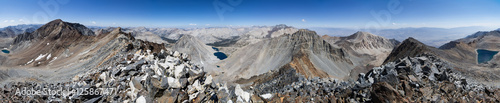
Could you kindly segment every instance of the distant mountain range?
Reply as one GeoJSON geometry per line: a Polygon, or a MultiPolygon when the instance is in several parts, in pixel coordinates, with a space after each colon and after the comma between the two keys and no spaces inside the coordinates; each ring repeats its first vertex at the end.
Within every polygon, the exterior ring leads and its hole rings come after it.
{"type": "MultiPolygon", "coordinates": [[[[163,42],[168,42],[172,43],[179,39],[183,34],[189,34],[199,38],[203,43],[216,43],[220,41],[227,40],[237,39],[240,37],[246,37],[242,35],[249,35],[250,38],[256,38],[275,37],[285,31],[278,31],[281,29],[294,28],[283,24],[274,26],[264,26],[242,27],[225,27],[203,28],[190,28],[186,29],[178,28],[157,28],[135,27],[121,28],[126,32],[130,32],[134,34],[134,36],[139,35],[149,36],[149,38],[143,37],[139,37],[139,39],[149,39],[152,41],[160,43],[163,42]],[[158,35],[160,38],[153,39],[152,35],[158,35]],[[206,34],[210,34],[213,36],[199,35],[201,33],[206,34]]],[[[371,33],[387,38],[402,41],[408,37],[412,37],[419,40],[427,45],[438,47],[450,41],[463,38],[469,35],[474,38],[474,34],[482,33],[484,31],[489,31],[495,29],[486,27],[473,26],[473,27],[440,28],[427,27],[415,28],[384,29],[379,30],[371,33]]],[[[21,24],[23,25],[11,26],[0,28],[0,37],[13,37],[24,32],[32,32],[42,26],[42,24],[21,24]]],[[[307,29],[316,31],[319,35],[340,36],[347,36],[361,30],[356,29],[336,28],[332,28],[312,27],[307,29]]],[[[88,26],[95,32],[101,29],[107,31],[111,31],[115,27],[88,26]]],[[[286,32],[289,34],[298,29],[286,32]]]]}
{"type": "MultiPolygon", "coordinates": [[[[474,27],[469,27],[445,28],[434,28],[430,27],[412,28],[387,29],[382,29],[377,32],[372,32],[373,34],[381,36],[387,38],[392,38],[401,41],[409,37],[412,37],[416,39],[420,40],[425,44],[436,47],[438,47],[450,41],[466,37],[466,36],[474,33],[478,31],[489,31],[494,29],[496,28],[493,28],[473,26],[474,27]]],[[[339,36],[347,36],[359,30],[355,29],[332,28],[331,28],[309,28],[318,32],[318,34],[322,35],[339,36]]]]}
{"type": "Polygon", "coordinates": [[[42,26],[42,24],[20,24],[22,25],[13,26],[9,26],[4,28],[0,28],[0,37],[14,37],[19,34],[21,34],[25,32],[32,33],[30,32],[34,32],[34,31],[42,26]]]}

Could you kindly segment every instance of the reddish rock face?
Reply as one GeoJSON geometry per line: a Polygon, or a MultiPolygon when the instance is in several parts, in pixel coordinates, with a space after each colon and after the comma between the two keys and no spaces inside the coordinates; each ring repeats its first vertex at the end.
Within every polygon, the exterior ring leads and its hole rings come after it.
{"type": "Polygon", "coordinates": [[[392,87],[392,86],[385,82],[380,82],[372,85],[372,89],[373,88],[371,92],[372,96],[374,96],[373,98],[373,102],[375,102],[380,103],[389,101],[392,102],[403,102],[401,101],[403,97],[399,94],[397,90],[392,87]]]}

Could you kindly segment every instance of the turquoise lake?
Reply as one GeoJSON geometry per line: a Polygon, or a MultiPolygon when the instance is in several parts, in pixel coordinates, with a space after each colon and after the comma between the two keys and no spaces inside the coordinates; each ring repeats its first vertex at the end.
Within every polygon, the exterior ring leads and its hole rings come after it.
{"type": "Polygon", "coordinates": [[[477,54],[478,52],[477,58],[477,62],[480,63],[484,63],[490,61],[493,57],[494,55],[498,53],[498,51],[492,51],[481,49],[477,49],[477,54]]]}
{"type": "Polygon", "coordinates": [[[0,50],[4,53],[9,54],[10,52],[11,51],[5,50],[0,50]]]}

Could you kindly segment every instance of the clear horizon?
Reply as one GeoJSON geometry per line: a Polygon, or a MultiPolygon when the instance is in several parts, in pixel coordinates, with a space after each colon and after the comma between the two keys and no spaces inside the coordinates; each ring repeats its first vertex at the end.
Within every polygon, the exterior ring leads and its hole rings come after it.
{"type": "Polygon", "coordinates": [[[362,29],[386,29],[430,27],[443,28],[448,28],[478,26],[493,28],[500,28],[500,15],[493,10],[500,10],[500,1],[493,0],[471,1],[466,0],[446,1],[416,0],[385,0],[381,1],[361,0],[341,0],[329,1],[319,0],[315,1],[307,0],[273,0],[269,1],[259,0],[193,0],[139,1],[107,0],[103,1],[91,0],[80,1],[74,0],[40,0],[28,2],[21,0],[12,1],[8,0],[6,1],[0,1],[3,5],[0,14],[0,27],[12,26],[22,24],[43,24],[56,19],[61,19],[68,22],[80,23],[87,26],[120,27],[144,27],[153,28],[157,27],[182,28],[224,27],[233,26],[273,26],[279,24],[284,24],[299,28],[312,28],[316,27],[335,28],[362,29]]]}

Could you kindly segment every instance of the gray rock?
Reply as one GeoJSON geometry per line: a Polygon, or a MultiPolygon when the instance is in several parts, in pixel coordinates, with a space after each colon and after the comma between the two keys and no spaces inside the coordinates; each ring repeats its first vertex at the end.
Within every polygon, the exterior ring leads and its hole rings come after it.
{"type": "Polygon", "coordinates": [[[179,80],[179,84],[180,83],[182,88],[185,88],[188,84],[188,78],[180,78],[179,80]]]}
{"type": "Polygon", "coordinates": [[[212,77],[213,76],[209,75],[205,78],[205,80],[203,84],[206,85],[211,85],[212,83],[212,77]]]}
{"type": "Polygon", "coordinates": [[[249,102],[250,100],[250,98],[251,94],[247,92],[246,92],[243,90],[241,88],[239,84],[237,84],[235,88],[235,92],[234,92],[238,97],[238,98],[243,100],[243,102],[249,102]]]}
{"type": "Polygon", "coordinates": [[[152,83],[154,87],[161,89],[166,89],[170,86],[168,86],[168,81],[167,77],[162,77],[161,80],[156,78],[151,78],[151,83],[152,83]]]}
{"type": "Polygon", "coordinates": [[[178,57],[182,54],[180,53],[177,51],[176,50],[173,54],[174,57],[178,57]]]}
{"type": "Polygon", "coordinates": [[[171,88],[181,88],[182,86],[180,82],[178,81],[180,80],[172,77],[167,77],[168,86],[171,88]]]}

